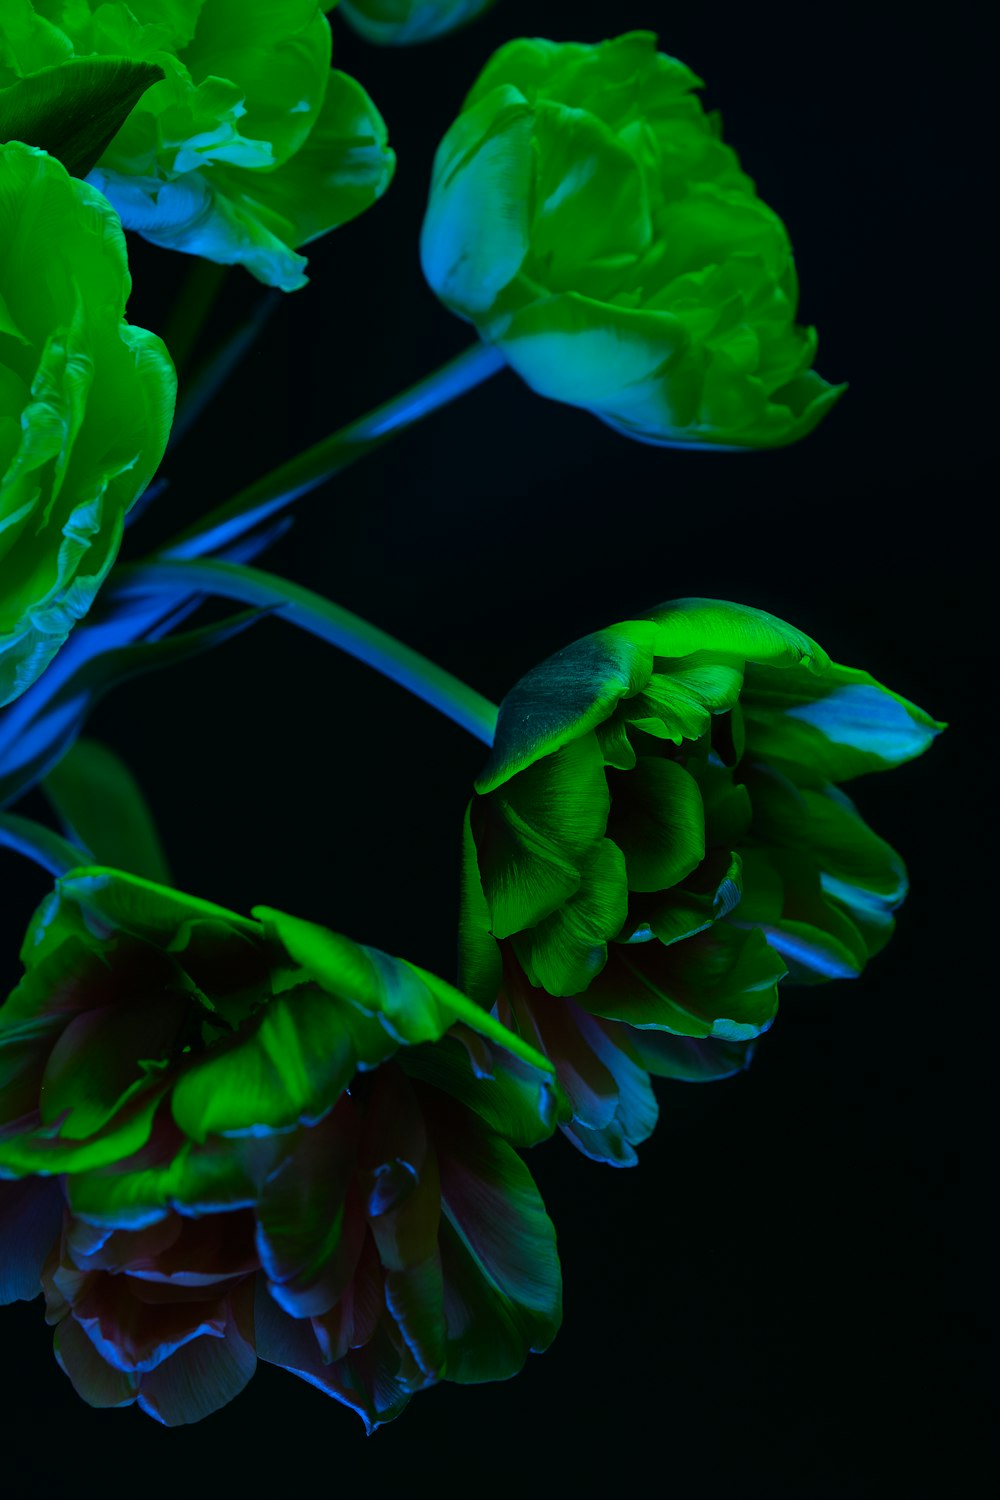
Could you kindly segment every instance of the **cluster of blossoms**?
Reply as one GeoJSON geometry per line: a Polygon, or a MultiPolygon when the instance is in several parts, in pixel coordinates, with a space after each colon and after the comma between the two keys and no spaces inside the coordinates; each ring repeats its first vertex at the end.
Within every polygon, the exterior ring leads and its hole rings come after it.
{"type": "Polygon", "coordinates": [[[441,1379],[469,1382],[506,1378],[554,1337],[560,1318],[560,1280],[554,1233],[530,1174],[515,1150],[551,1134],[560,1104],[543,1060],[445,982],[402,961],[266,907],[252,920],[120,872],[85,868],[61,878],[32,921],[24,946],[25,977],[0,1010],[0,1293],[5,1301],[44,1294],[58,1360],[82,1397],[94,1406],[137,1405],[167,1425],[195,1421],[232,1399],[251,1378],[258,1358],[285,1367],[359,1412],[369,1431],[398,1414],[414,1392],[441,1379]]]}
{"type": "MultiPolygon", "coordinates": [[[[234,1398],[262,1360],[285,1367],[359,1413],[370,1432],[433,1383],[506,1379],[556,1335],[562,1299],[554,1230],[520,1152],[561,1130],[590,1158],[627,1166],[658,1116],[651,1076],[708,1081],[740,1070],[776,1013],[779,985],[855,977],[888,940],[907,879],[899,856],[868,827],[840,784],[920,755],[940,727],[920,710],[768,613],[709,599],[679,600],[583,638],[527,673],[498,709],[330,602],[244,566],[265,544],[257,524],[316,481],[315,471],[226,514],[225,541],[186,553],[187,534],[128,586],[48,671],[115,564],[126,520],[166,451],[177,387],[163,341],[124,319],[130,281],[122,228],[292,291],[306,282],[302,247],[368,208],[389,185],[395,162],[379,112],[357,82],[331,67],[331,29],[319,0],[4,0],[0,27],[0,710],[0,793],[9,801],[41,779],[73,842],[0,812],[0,837],[61,873],[27,931],[23,978],[0,1009],[0,1302],[43,1295],[59,1364],[94,1407],[135,1405],[169,1426],[198,1420],[234,1398]],[[113,802],[126,856],[149,814],[112,753],[72,745],[90,701],[212,591],[258,606],[276,604],[426,695],[493,744],[464,823],[460,990],[416,966],[265,906],[247,918],[117,866],[100,823],[113,802]],[[77,777],[75,796],[96,836],[60,800],[77,777]]],[[[477,379],[506,363],[540,394],[587,409],[626,436],[669,447],[775,448],[807,434],[841,394],[814,371],[815,333],[796,324],[797,284],[788,235],[696,99],[697,77],[640,31],[594,46],[522,39],[500,49],[483,70],[437,154],[420,251],[429,285],[481,335],[477,379]]],[[[424,43],[485,13],[492,0],[344,0],[343,14],[369,41],[424,43]]],[[[357,450],[384,436],[393,423],[374,420],[357,450]]]]}

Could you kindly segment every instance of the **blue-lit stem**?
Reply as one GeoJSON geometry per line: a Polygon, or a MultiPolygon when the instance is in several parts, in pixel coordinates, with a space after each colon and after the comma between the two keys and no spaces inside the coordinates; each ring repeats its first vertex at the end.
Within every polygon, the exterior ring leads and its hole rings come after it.
{"type": "Polygon", "coordinates": [[[58,877],[72,869],[90,862],[90,854],[34,820],[7,812],[0,812],[0,844],[31,859],[52,875],[58,877]]]}
{"type": "Polygon", "coordinates": [[[493,745],[498,709],[492,702],[431,661],[358,616],[292,581],[243,565],[207,560],[188,560],[164,558],[117,569],[111,582],[112,598],[142,597],[158,593],[217,595],[255,606],[269,609],[378,670],[443,713],[487,745],[493,745]]]}
{"type": "Polygon", "coordinates": [[[254,483],[192,525],[155,554],[160,557],[181,558],[203,557],[234,540],[383,443],[497,373],[506,364],[503,355],[494,347],[481,342],[389,402],[354,421],[254,483]]]}

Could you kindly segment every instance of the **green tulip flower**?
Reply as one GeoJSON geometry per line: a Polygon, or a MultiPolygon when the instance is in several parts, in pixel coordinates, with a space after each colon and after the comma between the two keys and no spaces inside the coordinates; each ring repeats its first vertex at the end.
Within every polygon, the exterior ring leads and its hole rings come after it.
{"type": "Polygon", "coordinates": [[[115,0],[10,0],[0,24],[0,85],[75,57],[116,56],[158,64],[167,76],[145,93],[89,177],[110,200],[126,226],[154,243],[226,264],[241,264],[264,283],[290,291],[304,285],[306,260],[295,250],[359,214],[380,196],[391,180],[395,157],[387,145],[384,122],[363,88],[344,73],[330,69],[331,30],[318,0],[144,0],[142,5],[115,0]]]}
{"type": "Polygon", "coordinates": [[[384,45],[404,45],[428,41],[454,30],[476,19],[492,6],[495,0],[343,0],[343,13],[357,31],[369,41],[384,45]]]}
{"type": "Polygon", "coordinates": [[[464,988],[499,1015],[549,1055],[575,1108],[569,1136],[590,1156],[627,1164],[657,1116],[647,1073],[684,1078],[717,1077],[739,1068],[753,1039],[770,1026],[777,1008],[779,979],[810,983],[857,976],[892,935],[894,910],[906,895],[906,871],[897,853],[870,829],[838,784],[867,772],[890,768],[923,753],[941,726],[863,671],[835,664],[808,636],[770,615],[737,604],[684,599],[583,638],[529,672],[502,701],[493,751],[478,781],[467,826],[462,924],[464,988]]]}
{"type": "Polygon", "coordinates": [[[124,872],[92,866],[68,872],[37,912],[23,947],[24,978],[0,1009],[0,1303],[44,1292],[59,1361],[81,1396],[93,1406],[138,1406],[168,1426],[198,1420],[239,1394],[261,1359],[284,1367],[358,1412],[369,1431],[399,1414],[414,1393],[442,1379],[471,1383],[509,1377],[556,1335],[562,1308],[554,1230],[518,1150],[550,1136],[560,1102],[546,1060],[453,987],[415,966],[273,909],[257,908],[252,919],[124,872]]]}
{"type": "Polygon", "coordinates": [[[520,39],[501,48],[487,64],[438,150],[422,237],[423,272],[437,296],[500,349],[513,369],[538,393],[588,410],[625,435],[662,446],[760,448],[794,442],[812,429],[841,393],[811,369],[816,347],[815,331],[796,326],[797,279],[788,236],[780,218],[759,199],[732,150],[721,141],[718,117],[704,113],[693,91],[701,82],[682,62],[657,52],[655,36],[640,31],[595,46],[520,39]]]}
{"type": "Polygon", "coordinates": [[[40,150],[12,143],[0,146],[0,480],[0,705],[15,699],[39,676],[92,602],[119,549],[125,515],[149,482],[165,450],[177,387],[172,363],[160,338],[125,321],[123,314],[131,287],[124,238],[116,215],[102,195],[40,150]]]}

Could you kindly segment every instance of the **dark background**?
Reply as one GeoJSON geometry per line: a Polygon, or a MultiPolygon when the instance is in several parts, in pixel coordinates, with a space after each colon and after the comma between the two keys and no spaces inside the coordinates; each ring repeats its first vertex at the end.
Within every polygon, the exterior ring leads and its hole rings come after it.
{"type": "MultiPolygon", "coordinates": [[[[565,1274],[565,1327],[551,1350],[502,1387],[438,1387],[367,1443],[355,1416],[286,1373],[264,1365],[239,1401],[195,1428],[165,1431],[137,1412],[91,1412],[55,1366],[39,1303],[4,1309],[5,1473],[11,1496],[313,1492],[323,1489],[565,1492],[643,1486],[685,1497],[973,1494],[978,1298],[969,1261],[978,1235],[974,1067],[986,1044],[988,886],[976,881],[990,795],[981,796],[989,658],[973,614],[986,578],[977,352],[986,297],[975,249],[972,110],[980,41],[907,5],[608,5],[502,0],[484,21],[427,49],[390,52],[367,47],[334,17],[336,62],[364,82],[386,116],[400,162],[390,194],[365,217],[310,248],[311,286],[285,300],[227,390],[165,466],[170,486],[129,537],[136,556],[256,476],[404,387],[470,343],[470,331],[439,306],[421,280],[416,244],[433,151],[479,67],[500,42],[523,33],[586,41],[645,25],[702,76],[747,169],[790,228],[802,282],[801,319],[820,328],[819,370],[851,389],[823,426],[798,447],[765,455],[687,454],[633,445],[583,413],[540,400],[506,372],[300,503],[296,525],[264,562],[363,614],[496,698],[535,660],[583,633],[672,597],[701,593],[762,606],[810,632],[839,660],[862,666],[952,725],[923,760],[854,788],[863,811],[909,862],[913,887],[894,942],[859,982],[789,992],[747,1075],[711,1086],[660,1085],[661,1121],[636,1170],[616,1171],[582,1160],[559,1138],[531,1158],[559,1234],[565,1274]],[[17,1440],[28,1424],[45,1432],[44,1446],[17,1440]]],[[[427,707],[312,638],[271,620],[196,663],[122,687],[90,726],[128,758],[157,812],[178,885],[241,910],[266,901],[453,974],[459,822],[483,748],[427,707]]],[[[132,240],[133,320],[161,331],[188,262],[132,240]]],[[[14,980],[18,939],[47,880],[3,852],[3,979],[14,980]]],[[[240,272],[231,274],[205,332],[205,349],[248,314],[262,292],[240,272]]]]}

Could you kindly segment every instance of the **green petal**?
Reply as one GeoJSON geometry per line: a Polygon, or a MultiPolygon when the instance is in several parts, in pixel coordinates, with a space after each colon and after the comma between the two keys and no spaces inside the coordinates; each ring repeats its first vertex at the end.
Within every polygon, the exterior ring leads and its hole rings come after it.
{"type": "Polygon", "coordinates": [[[501,702],[493,747],[488,761],[476,783],[476,791],[487,794],[530,765],[607,721],[621,698],[629,698],[644,686],[652,669],[655,628],[645,621],[629,621],[595,632],[558,651],[522,677],[501,702]]]}
{"type": "MultiPolygon", "coordinates": [[[[331,71],[324,102],[316,124],[303,145],[274,171],[256,172],[222,167],[212,174],[235,216],[234,224],[244,226],[267,248],[274,239],[296,249],[357,217],[382,196],[392,180],[396,158],[389,146],[384,120],[364,89],[346,73],[331,71]]],[[[266,253],[247,266],[262,279],[268,281],[266,253]]]]}
{"type": "Polygon", "coordinates": [[[649,918],[649,924],[658,941],[666,946],[702,931],[731,912],[740,903],[742,891],[742,862],[739,854],[723,850],[713,850],[689,878],[675,886],[666,898],[657,902],[649,918]]]}
{"type": "Polygon", "coordinates": [[[473,1067],[467,1048],[454,1033],[434,1044],[411,1049],[400,1056],[399,1063],[407,1075],[450,1096],[480,1117],[490,1129],[518,1146],[530,1146],[550,1137],[560,1116],[568,1112],[565,1103],[554,1089],[551,1074],[527,1066],[498,1049],[488,1054],[484,1061],[489,1073],[473,1067]]]}
{"type": "Polygon", "coordinates": [[[518,274],[528,246],[528,209],[532,167],[532,111],[518,90],[504,87],[463,112],[448,130],[435,155],[430,199],[421,234],[420,253],[424,274],[435,293],[459,314],[470,319],[489,308],[499,292],[518,274]]]}
{"type": "Polygon", "coordinates": [[[546,1061],[455,987],[426,970],[318,926],[263,906],[254,909],[275,941],[280,942],[291,957],[328,992],[376,1020],[394,1042],[412,1045],[439,1039],[456,1021],[517,1054],[532,1065],[547,1070],[546,1061]]]}
{"type": "Polygon", "coordinates": [[[514,943],[519,954],[522,943],[528,955],[528,971],[533,982],[554,996],[571,996],[583,991],[606,962],[608,941],[619,932],[626,918],[628,906],[626,863],[621,851],[610,839],[602,839],[582,870],[580,887],[557,909],[514,943]]]}
{"type": "Polygon", "coordinates": [[[604,832],[610,804],[601,751],[595,736],[591,734],[570,741],[472,805],[472,827],[477,846],[484,893],[490,909],[493,935],[502,939],[543,919],[579,888],[583,867],[604,832]]]}
{"type": "Polygon", "coordinates": [[[18,1177],[31,1174],[46,1175],[82,1172],[102,1167],[130,1156],[141,1149],[149,1138],[155,1112],[168,1086],[162,1084],[133,1096],[111,1119],[106,1127],[85,1140],[62,1140],[58,1134],[58,1125],[43,1126],[0,1140],[0,1177],[18,1177]]]}
{"type": "Polygon", "coordinates": [[[766,612],[726,601],[697,598],[671,600],[646,615],[657,627],[655,650],[657,656],[672,658],[704,653],[702,660],[736,663],[758,663],[774,667],[811,666],[813,670],[823,670],[829,662],[824,651],[805,634],[766,612]]]}
{"type": "Polygon", "coordinates": [[[742,683],[742,671],[732,665],[707,662],[692,663],[684,660],[669,662],[658,657],[649,681],[641,692],[620,707],[619,712],[624,719],[658,738],[667,739],[679,744],[685,739],[696,740],[710,729],[712,715],[724,713],[733,708],[737,701],[742,683]]]}
{"type": "Polygon", "coordinates": [[[897,852],[869,828],[848,796],[831,786],[821,789],[797,788],[776,773],[752,775],[747,784],[754,810],[753,838],[803,853],[824,874],[839,885],[868,893],[890,908],[900,904],[907,892],[906,868],[897,852]]]}
{"type": "Polygon", "coordinates": [[[532,277],[536,261],[544,268],[544,283],[550,291],[577,291],[598,295],[619,285],[623,270],[633,267],[652,239],[653,229],[643,173],[628,147],[595,114],[546,99],[536,107],[535,130],[536,167],[530,257],[525,270],[532,277]]]}
{"type": "Polygon", "coordinates": [[[332,1109],[354,1075],[362,1046],[368,1054],[360,1059],[373,1065],[395,1050],[387,1035],[376,1026],[359,1038],[358,1017],[349,1015],[351,1008],[310,982],[274,997],[268,1006],[241,1027],[234,1038],[221,1042],[191,1065],[175,1084],[172,1097],[173,1116],[181,1131],[200,1143],[210,1134],[257,1134],[290,1128],[299,1123],[316,1123],[332,1109]]]}
{"type": "Polygon", "coordinates": [[[168,948],[185,923],[202,919],[215,919],[253,937],[262,936],[259,924],[216,904],[127,872],[96,865],[82,866],[57,880],[56,885],[63,899],[73,902],[91,917],[151,942],[168,948]]]}
{"type": "Polygon", "coordinates": [[[41,149],[62,163],[72,175],[83,178],[89,172],[147,88],[164,77],[163,68],[147,62],[132,61],[127,57],[91,57],[70,59],[19,79],[0,91],[0,142],[16,140],[41,149]]]}
{"type": "Polygon", "coordinates": [[[455,1106],[435,1111],[431,1127],[440,1163],[442,1204],[447,1222],[441,1225],[441,1252],[446,1286],[447,1378],[463,1384],[510,1377],[522,1367],[529,1352],[545,1349],[557,1332],[561,1317],[561,1279],[554,1232],[537,1189],[524,1163],[510,1146],[489,1133],[455,1106]]]}
{"type": "MultiPolygon", "coordinates": [[[[587,408],[607,418],[621,395],[649,380],[671,381],[673,368],[684,371],[683,359],[691,338],[676,315],[647,308],[631,308],[599,301],[573,290],[547,295],[517,310],[495,338],[513,368],[538,395],[587,408]]],[[[685,386],[674,393],[679,412],[685,386]]]]}
{"type": "Polygon", "coordinates": [[[748,670],[743,705],[747,734],[747,754],[754,759],[780,762],[798,782],[814,786],[829,780],[842,781],[870,771],[892,768],[923,753],[944,725],[930,718],[923,710],[881,685],[866,672],[832,663],[825,668],[820,664],[783,673],[756,666],[748,670]]]}
{"type": "Polygon", "coordinates": [[[705,821],[700,791],[694,778],[678,763],[665,759],[640,756],[633,772],[612,773],[612,803],[607,832],[624,853],[630,891],[653,892],[671,888],[693,872],[705,856],[705,821]]]}
{"type": "Polygon", "coordinates": [[[702,1037],[713,1036],[732,1041],[748,1040],[769,1027],[777,1008],[777,982],[787,970],[759,930],[739,931],[724,922],[667,949],[653,942],[636,946],[614,946],[604,971],[587,990],[584,1002],[588,1011],[638,1027],[664,1030],[681,1036],[702,1037]]]}
{"type": "Polygon", "coordinates": [[[45,778],[43,786],[71,839],[88,850],[102,864],[119,867],[162,884],[169,884],[170,876],[152,815],[135,778],[115,751],[95,740],[80,739],[45,778]]]}
{"type": "Polygon", "coordinates": [[[655,1076],[690,1082],[713,1081],[731,1076],[749,1067],[755,1042],[728,1041],[718,1038],[695,1038],[674,1036],[664,1032],[632,1030],[630,1034],[630,1049],[639,1063],[655,1076]]]}
{"type": "Polygon", "coordinates": [[[490,913],[483,890],[472,831],[469,804],[466,808],[463,824],[463,845],[459,929],[459,972],[461,989],[486,1010],[491,1009],[496,1000],[502,981],[502,962],[499,948],[490,930],[490,913]]]}

